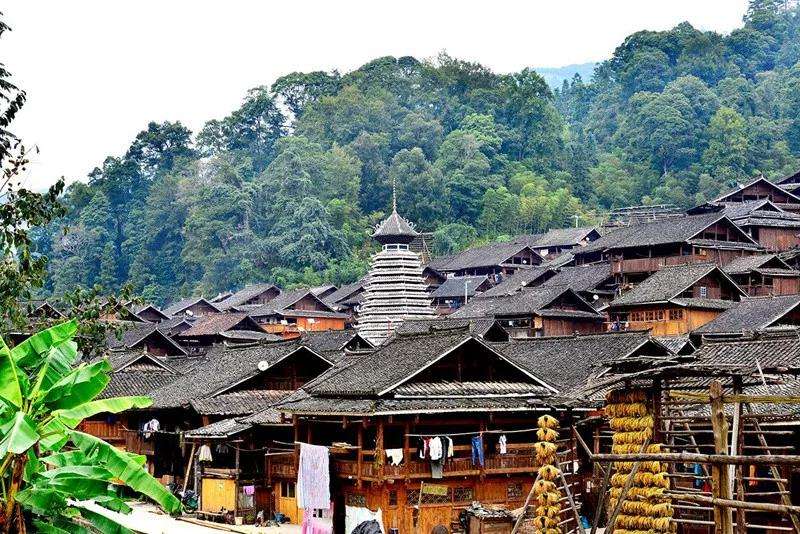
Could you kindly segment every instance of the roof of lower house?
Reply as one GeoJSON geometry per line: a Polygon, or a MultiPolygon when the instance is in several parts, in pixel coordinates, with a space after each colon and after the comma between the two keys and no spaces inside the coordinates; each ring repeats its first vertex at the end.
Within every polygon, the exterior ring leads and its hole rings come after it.
{"type": "Polygon", "coordinates": [[[157,371],[150,370],[144,371],[125,370],[112,373],[110,381],[104,390],[98,397],[100,399],[124,396],[135,396],[148,395],[152,392],[169,384],[177,379],[179,375],[161,370],[157,371]]]}
{"type": "Polygon", "coordinates": [[[365,278],[359,280],[350,284],[345,285],[339,288],[335,291],[324,298],[324,301],[330,305],[339,303],[351,297],[356,293],[362,290],[366,281],[365,278]]]}
{"type": "Polygon", "coordinates": [[[428,265],[435,270],[443,272],[452,272],[467,269],[498,266],[504,264],[512,257],[526,250],[532,253],[534,258],[538,258],[538,264],[542,261],[542,257],[525,244],[509,242],[498,242],[468,249],[453,255],[432,260],[428,265]]]}
{"type": "Polygon", "coordinates": [[[193,439],[221,439],[228,438],[247,430],[251,428],[250,424],[240,422],[234,418],[227,418],[199,428],[190,430],[184,434],[186,438],[193,439]]]}
{"type": "Polygon", "coordinates": [[[230,347],[214,346],[204,360],[188,370],[174,382],[152,393],[155,408],[175,408],[188,405],[192,400],[199,399],[221,393],[248,379],[258,375],[299,350],[307,350],[311,355],[324,359],[296,341],[281,342],[230,347]]]}
{"type": "Polygon", "coordinates": [[[733,371],[737,369],[751,373],[757,376],[760,368],[764,373],[794,371],[800,370],[800,336],[796,329],[784,332],[754,333],[748,338],[740,338],[719,341],[711,340],[705,341],[695,354],[698,363],[707,363],[722,368],[726,367],[733,371]]]}
{"type": "MultiPolygon", "coordinates": [[[[792,271],[791,267],[782,259],[777,254],[760,254],[756,255],[742,256],[736,258],[722,268],[727,274],[745,274],[756,270],[767,269],[782,269],[792,271]]],[[[800,276],[800,272],[796,273],[800,276]]]]}
{"type": "Polygon", "coordinates": [[[179,337],[193,337],[200,336],[219,335],[226,331],[231,330],[240,325],[246,325],[255,331],[261,331],[260,326],[246,313],[236,313],[224,312],[210,315],[197,318],[189,329],[178,334],[179,337]]]}
{"type": "Polygon", "coordinates": [[[686,355],[693,353],[696,349],[695,345],[690,340],[689,336],[657,336],[655,339],[675,354],[686,355]]]}
{"type": "Polygon", "coordinates": [[[449,316],[453,318],[486,317],[494,316],[499,317],[517,315],[542,315],[545,310],[551,315],[561,315],[573,317],[598,318],[603,318],[593,307],[568,286],[541,286],[533,288],[524,288],[513,295],[473,299],[449,316]],[[563,310],[556,308],[546,308],[554,301],[565,294],[572,298],[575,302],[582,306],[585,310],[563,310]]]}
{"type": "Polygon", "coordinates": [[[479,295],[478,298],[483,298],[510,295],[516,293],[524,287],[539,285],[541,281],[556,274],[556,269],[551,267],[539,266],[527,268],[519,269],[510,276],[505,277],[501,282],[479,295]]]}
{"type": "Polygon", "coordinates": [[[570,267],[562,267],[557,274],[543,283],[540,287],[561,286],[566,286],[577,292],[581,292],[590,291],[612,277],[611,266],[609,263],[597,263],[570,267]]]}
{"type": "Polygon", "coordinates": [[[480,276],[473,276],[451,277],[447,278],[438,288],[431,293],[432,298],[464,297],[465,293],[469,297],[474,296],[478,287],[487,282],[488,278],[485,274],[480,276]]]}
{"type": "Polygon", "coordinates": [[[525,235],[516,237],[515,242],[523,243],[533,248],[543,248],[569,246],[576,246],[581,244],[585,238],[595,235],[600,238],[600,234],[597,227],[582,227],[578,228],[563,228],[551,229],[543,234],[525,235]]]}
{"type": "Polygon", "coordinates": [[[245,287],[233,293],[229,296],[215,305],[220,309],[224,311],[236,306],[243,304],[252,299],[271,289],[274,289],[280,292],[280,288],[271,283],[260,283],[245,286],[245,287]]]}
{"type": "Polygon", "coordinates": [[[743,299],[711,321],[694,330],[693,334],[705,334],[742,333],[750,331],[757,331],[772,326],[787,314],[800,305],[800,295],[782,295],[778,296],[754,297],[743,299]]]}
{"type": "Polygon", "coordinates": [[[193,399],[190,404],[198,414],[205,415],[230,416],[241,416],[253,414],[262,410],[287,396],[291,392],[284,390],[244,390],[225,393],[216,396],[193,399]]]}
{"type": "Polygon", "coordinates": [[[141,313],[147,310],[154,312],[158,315],[164,320],[169,319],[168,315],[154,305],[147,303],[141,304],[130,304],[128,307],[131,312],[138,316],[141,313]]]}
{"type": "Polygon", "coordinates": [[[219,310],[216,305],[201,297],[187,297],[189,298],[182,299],[169,305],[161,311],[168,316],[172,316],[185,310],[193,305],[200,303],[204,303],[212,308],[219,310]]]}
{"type": "Polygon", "coordinates": [[[747,249],[759,249],[760,247],[754,240],[740,229],[724,214],[715,212],[697,215],[691,215],[659,222],[636,224],[620,227],[610,231],[599,239],[573,252],[577,255],[608,250],[689,242],[695,242],[709,247],[718,246],[747,249]],[[725,241],[695,240],[696,236],[710,226],[722,220],[726,221],[737,232],[743,241],[731,242],[725,241]]]}
{"type": "Polygon", "coordinates": [[[426,319],[406,320],[396,329],[396,333],[400,335],[421,334],[448,331],[462,329],[467,329],[473,336],[484,337],[492,327],[502,329],[502,328],[493,317],[475,317],[459,319],[451,316],[432,319],[426,319]]]}
{"type": "Polygon", "coordinates": [[[170,347],[176,354],[186,354],[186,351],[179,345],[166,333],[161,329],[160,324],[148,323],[123,323],[122,328],[121,337],[118,337],[116,333],[111,331],[107,332],[106,346],[111,350],[128,349],[132,348],[149,337],[157,337],[163,343],[170,347]]]}
{"type": "Polygon", "coordinates": [[[742,297],[747,295],[727,274],[714,264],[708,263],[688,263],[683,265],[666,266],[650,276],[626,293],[611,302],[610,306],[614,307],[658,303],[665,303],[676,299],[682,301],[683,306],[702,305],[704,303],[695,301],[713,301],[718,299],[681,298],[680,294],[704,277],[715,272],[729,282],[742,297]]]}
{"type": "MultiPolygon", "coordinates": [[[[308,288],[300,288],[283,292],[282,294],[262,305],[255,307],[248,310],[249,315],[254,316],[274,315],[285,311],[302,299],[308,296],[318,302],[320,306],[324,307],[326,312],[332,313],[336,313],[334,309],[328,304],[318,297],[308,288]]],[[[313,313],[315,310],[295,310],[298,312],[304,312],[313,313]]]]}
{"type": "Polygon", "coordinates": [[[671,353],[668,349],[650,336],[648,331],[627,331],[580,335],[540,337],[536,338],[515,338],[506,343],[491,343],[491,346],[501,352],[508,358],[562,392],[582,386],[593,373],[600,370],[608,360],[627,358],[641,351],[650,352],[652,356],[661,356],[671,353]]]}
{"type": "Polygon", "coordinates": [[[772,188],[777,192],[784,194],[791,199],[799,203],[800,203],[800,198],[776,184],[768,180],[763,176],[761,176],[744,185],[739,186],[721,195],[713,201],[718,202],[724,202],[728,198],[743,190],[760,183],[772,188]]]}

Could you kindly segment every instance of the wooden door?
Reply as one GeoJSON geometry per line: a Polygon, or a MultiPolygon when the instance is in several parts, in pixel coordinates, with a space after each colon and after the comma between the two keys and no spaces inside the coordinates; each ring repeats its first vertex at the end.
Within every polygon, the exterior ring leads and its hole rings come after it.
{"type": "Polygon", "coordinates": [[[277,512],[281,513],[290,519],[291,524],[301,524],[303,517],[303,511],[298,509],[295,492],[296,486],[294,481],[287,480],[283,480],[276,484],[277,492],[277,512]]]}
{"type": "Polygon", "coordinates": [[[229,479],[203,478],[201,488],[201,506],[203,511],[214,512],[219,512],[223,507],[227,510],[234,510],[235,506],[236,492],[236,484],[235,480],[229,479]]]}
{"type": "Polygon", "coordinates": [[[446,527],[448,532],[450,532],[452,509],[452,505],[444,505],[440,506],[432,505],[423,505],[419,514],[419,518],[416,531],[414,527],[414,519],[417,515],[416,511],[407,514],[407,529],[402,532],[407,532],[411,534],[430,534],[436,525],[442,525],[446,527]]]}

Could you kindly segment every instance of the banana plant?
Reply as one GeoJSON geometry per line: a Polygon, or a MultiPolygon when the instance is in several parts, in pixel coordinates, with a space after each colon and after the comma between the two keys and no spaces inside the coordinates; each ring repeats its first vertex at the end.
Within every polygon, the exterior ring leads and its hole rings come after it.
{"type": "Polygon", "coordinates": [[[102,440],[76,429],[83,419],[101,413],[115,413],[134,408],[145,408],[151,404],[150,398],[137,396],[97,399],[109,383],[111,367],[106,358],[89,363],[79,363],[77,346],[74,339],[78,324],[73,320],[42,330],[10,349],[0,337],[0,487],[0,533],[23,532],[32,525],[39,533],[118,533],[130,531],[101,514],[81,506],[82,502],[91,501],[107,509],[124,513],[131,512],[122,492],[125,486],[153,500],[171,515],[181,511],[180,501],[144,469],[145,457],[120,450],[102,440]]]}

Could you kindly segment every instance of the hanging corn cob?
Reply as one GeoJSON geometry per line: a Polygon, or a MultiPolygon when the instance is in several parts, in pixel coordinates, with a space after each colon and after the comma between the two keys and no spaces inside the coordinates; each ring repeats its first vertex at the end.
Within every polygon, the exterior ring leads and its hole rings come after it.
{"type": "Polygon", "coordinates": [[[556,482],[559,477],[559,471],[557,465],[557,448],[556,441],[558,437],[558,421],[550,415],[543,415],[537,421],[537,436],[539,441],[534,444],[534,451],[537,463],[540,467],[538,471],[539,477],[533,488],[534,500],[534,517],[532,524],[536,532],[542,532],[546,534],[561,534],[562,530],[558,527],[561,510],[560,502],[562,497],[556,482]]]}
{"type": "MultiPolygon", "coordinates": [[[[640,531],[661,532],[675,532],[675,524],[671,520],[673,513],[670,499],[664,495],[664,491],[669,488],[669,480],[666,475],[666,465],[659,462],[641,462],[638,472],[633,477],[633,484],[626,496],[615,524],[615,534],[629,534],[640,531]]],[[[640,452],[645,442],[653,437],[654,421],[646,392],[642,390],[620,390],[610,392],[606,399],[605,414],[610,420],[610,427],[614,432],[612,439],[612,454],[635,454],[640,452]]],[[[614,462],[613,467],[616,473],[611,476],[610,483],[608,510],[614,509],[633,468],[633,462],[614,462]]],[[[661,453],[661,443],[647,445],[644,452],[649,453],[661,453]]]]}

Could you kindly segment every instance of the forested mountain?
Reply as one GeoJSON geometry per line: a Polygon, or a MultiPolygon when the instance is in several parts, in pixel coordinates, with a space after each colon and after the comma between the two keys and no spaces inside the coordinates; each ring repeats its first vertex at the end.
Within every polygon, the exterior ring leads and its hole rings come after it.
{"type": "Polygon", "coordinates": [[[576,74],[587,80],[591,78],[598,63],[589,63],[573,64],[560,67],[535,67],[536,71],[552,89],[559,89],[565,80],[571,81],[576,74]]]}
{"type": "Polygon", "coordinates": [[[409,57],[376,59],[352,72],[292,73],[247,94],[240,108],[192,133],[180,123],[152,123],[136,137],[124,155],[108,157],[84,182],[73,183],[64,196],[68,216],[37,234],[38,251],[50,257],[50,281],[44,291],[58,294],[77,285],[101,284],[112,290],[129,281],[135,290],[157,303],[191,293],[211,294],[258,280],[281,284],[347,282],[363,274],[372,247],[368,230],[389,208],[392,179],[397,181],[399,209],[423,230],[435,232],[436,251],[446,253],[476,241],[570,225],[595,223],[609,207],[643,203],[673,203],[685,207],[716,196],[720,191],[756,175],[779,176],[800,166],[800,10],[795,1],[753,0],[741,28],[728,35],[700,31],[685,23],[665,32],[644,31],[629,36],[587,81],[578,76],[553,92],[535,71],[499,75],[480,65],[442,55],[430,63],[409,57]]]}

